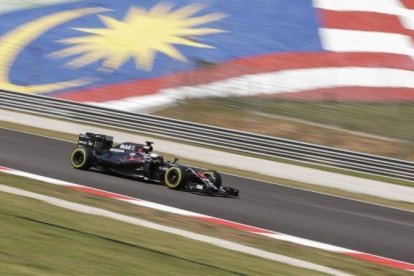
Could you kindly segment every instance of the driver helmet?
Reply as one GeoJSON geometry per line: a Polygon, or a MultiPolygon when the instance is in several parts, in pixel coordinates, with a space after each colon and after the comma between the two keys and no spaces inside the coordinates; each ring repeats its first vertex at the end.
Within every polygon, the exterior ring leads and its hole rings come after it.
{"type": "Polygon", "coordinates": [[[150,156],[151,159],[162,163],[163,161],[163,157],[160,155],[156,153],[151,153],[150,156]]]}

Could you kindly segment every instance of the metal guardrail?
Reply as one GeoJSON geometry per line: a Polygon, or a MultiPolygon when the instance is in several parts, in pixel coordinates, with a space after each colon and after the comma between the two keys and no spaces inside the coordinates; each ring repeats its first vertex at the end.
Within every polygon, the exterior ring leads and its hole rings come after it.
{"type": "Polygon", "coordinates": [[[227,149],[237,152],[249,153],[262,156],[281,158],[346,169],[407,180],[414,181],[414,162],[383,157],[344,150],[279,138],[261,135],[183,121],[150,115],[125,112],[87,105],[45,97],[14,93],[0,90],[0,106],[12,109],[36,113],[71,120],[101,124],[117,128],[122,128],[147,134],[170,138],[178,140],[227,149]]]}

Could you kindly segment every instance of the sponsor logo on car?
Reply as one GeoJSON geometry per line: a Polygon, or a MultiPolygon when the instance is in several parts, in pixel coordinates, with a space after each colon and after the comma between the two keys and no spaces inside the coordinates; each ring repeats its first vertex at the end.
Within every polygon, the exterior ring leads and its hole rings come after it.
{"type": "Polygon", "coordinates": [[[110,151],[111,152],[122,152],[123,154],[124,150],[122,149],[111,148],[110,151]]]}
{"type": "Polygon", "coordinates": [[[120,149],[129,150],[135,150],[135,145],[123,144],[121,144],[120,147],[120,149]]]}
{"type": "Polygon", "coordinates": [[[198,184],[196,185],[196,189],[201,190],[203,190],[203,187],[205,186],[198,184]]]}

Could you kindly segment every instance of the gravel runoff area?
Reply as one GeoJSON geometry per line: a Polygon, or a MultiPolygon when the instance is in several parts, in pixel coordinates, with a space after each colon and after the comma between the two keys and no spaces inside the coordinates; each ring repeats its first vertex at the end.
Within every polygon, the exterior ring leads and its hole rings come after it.
{"type": "Polygon", "coordinates": [[[249,171],[264,175],[292,180],[309,184],[344,190],[350,192],[369,195],[392,200],[414,203],[414,188],[351,176],[309,168],[273,161],[267,160],[200,147],[177,142],[168,141],[139,134],[126,133],[121,130],[117,130],[109,129],[104,126],[88,125],[84,123],[76,122],[72,122],[4,110],[0,110],[0,117],[3,121],[66,133],[73,134],[88,132],[103,133],[109,135],[114,136],[115,142],[132,141],[142,141],[149,140],[154,141],[156,151],[162,152],[193,160],[249,171]]]}

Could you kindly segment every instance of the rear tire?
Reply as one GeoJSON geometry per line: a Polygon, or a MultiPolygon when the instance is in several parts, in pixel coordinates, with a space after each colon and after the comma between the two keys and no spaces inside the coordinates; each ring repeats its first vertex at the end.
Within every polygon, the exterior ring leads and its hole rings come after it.
{"type": "Polygon", "coordinates": [[[221,187],[222,183],[222,179],[220,174],[217,171],[211,170],[203,173],[204,176],[208,178],[217,188],[221,187]]]}
{"type": "Polygon", "coordinates": [[[167,187],[174,190],[178,190],[182,189],[185,185],[187,181],[187,177],[183,169],[179,167],[170,167],[165,174],[164,178],[164,182],[167,187]]]}
{"type": "Polygon", "coordinates": [[[91,149],[83,147],[77,147],[79,148],[74,149],[71,155],[70,161],[71,161],[72,166],[76,169],[87,170],[92,167],[94,160],[94,154],[91,149]]]}

